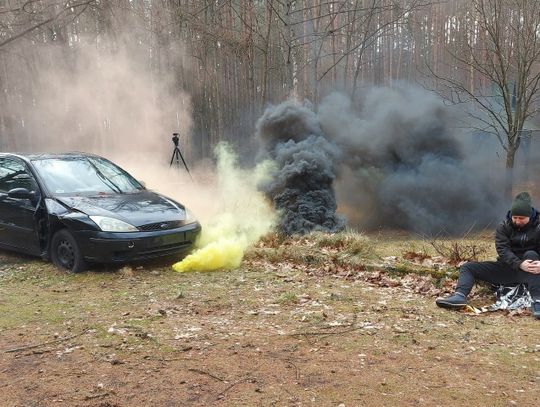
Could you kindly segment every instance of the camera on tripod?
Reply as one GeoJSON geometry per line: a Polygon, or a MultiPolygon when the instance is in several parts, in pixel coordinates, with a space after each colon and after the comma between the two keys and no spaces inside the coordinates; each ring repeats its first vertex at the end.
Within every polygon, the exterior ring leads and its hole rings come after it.
{"type": "Polygon", "coordinates": [[[174,148],[172,156],[170,162],[170,168],[174,162],[179,169],[180,166],[180,160],[181,160],[186,170],[190,177],[191,178],[191,174],[186,163],[182,154],[179,147],[179,133],[174,132],[176,133],[173,133],[172,141],[174,145],[174,148]]]}
{"type": "Polygon", "coordinates": [[[173,133],[173,135],[172,140],[175,146],[175,148],[178,148],[179,140],[179,133],[173,133]]]}

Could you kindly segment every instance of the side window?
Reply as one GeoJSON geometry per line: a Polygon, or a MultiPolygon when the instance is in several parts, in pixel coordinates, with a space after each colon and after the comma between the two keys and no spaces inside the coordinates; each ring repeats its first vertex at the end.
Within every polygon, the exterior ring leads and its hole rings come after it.
{"type": "Polygon", "coordinates": [[[38,186],[32,174],[27,169],[23,161],[11,158],[0,158],[0,193],[6,193],[12,189],[17,188],[25,188],[31,191],[38,191],[38,186]]]}

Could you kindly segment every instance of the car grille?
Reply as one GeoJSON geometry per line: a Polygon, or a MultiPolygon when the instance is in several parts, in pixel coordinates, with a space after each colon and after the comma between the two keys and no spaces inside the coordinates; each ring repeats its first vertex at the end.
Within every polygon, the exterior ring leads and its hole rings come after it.
{"type": "Polygon", "coordinates": [[[141,231],[150,231],[167,230],[176,228],[180,227],[184,225],[184,221],[171,221],[167,222],[160,222],[143,225],[142,225],[137,228],[141,231]]]}
{"type": "Polygon", "coordinates": [[[139,255],[147,257],[154,256],[161,256],[175,253],[191,246],[191,242],[188,241],[177,244],[171,244],[164,246],[152,248],[140,252],[139,255]]]}
{"type": "Polygon", "coordinates": [[[112,257],[113,261],[130,261],[155,258],[160,257],[182,253],[191,247],[192,242],[188,241],[175,244],[171,244],[158,247],[150,248],[146,250],[135,253],[128,251],[119,251],[113,252],[112,257]]]}

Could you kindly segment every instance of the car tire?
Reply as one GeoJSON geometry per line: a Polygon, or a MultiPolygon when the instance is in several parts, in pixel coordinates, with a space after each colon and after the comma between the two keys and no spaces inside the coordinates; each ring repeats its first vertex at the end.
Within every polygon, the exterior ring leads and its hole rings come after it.
{"type": "Polygon", "coordinates": [[[51,244],[51,257],[52,261],[58,268],[75,273],[82,271],[86,268],[86,262],[85,262],[80,249],[71,233],[65,229],[63,229],[54,234],[51,244]]]}

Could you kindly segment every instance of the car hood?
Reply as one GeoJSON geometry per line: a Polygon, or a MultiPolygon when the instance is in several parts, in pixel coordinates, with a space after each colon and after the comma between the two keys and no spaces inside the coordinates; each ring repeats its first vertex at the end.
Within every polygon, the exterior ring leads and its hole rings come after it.
{"type": "Polygon", "coordinates": [[[150,191],[145,190],[136,193],[118,194],[108,194],[89,196],[56,196],[55,199],[72,209],[85,213],[86,215],[107,216],[123,220],[135,226],[139,226],[152,223],[185,220],[185,209],[179,204],[169,199],[150,191]]]}

